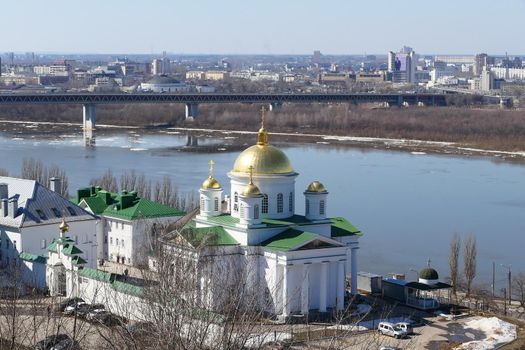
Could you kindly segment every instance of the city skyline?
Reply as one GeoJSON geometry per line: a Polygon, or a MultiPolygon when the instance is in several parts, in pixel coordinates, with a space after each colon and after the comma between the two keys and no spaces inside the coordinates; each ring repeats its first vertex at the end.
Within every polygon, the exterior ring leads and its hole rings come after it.
{"type": "Polygon", "coordinates": [[[525,0],[510,0],[495,2],[489,0],[456,2],[444,1],[437,6],[415,6],[412,1],[402,0],[394,3],[384,0],[377,0],[360,3],[335,0],[327,4],[314,1],[279,3],[275,0],[253,3],[231,0],[218,3],[208,0],[173,4],[157,0],[146,3],[117,0],[109,3],[98,0],[89,2],[89,5],[58,0],[44,3],[32,0],[3,4],[4,16],[0,28],[4,34],[0,48],[1,52],[25,52],[79,54],[153,54],[165,51],[174,54],[293,54],[300,55],[319,50],[324,54],[342,55],[349,54],[385,54],[406,44],[414,48],[418,53],[471,54],[482,52],[499,55],[515,55],[525,52],[513,38],[525,35],[525,29],[517,25],[525,11],[525,0]]]}

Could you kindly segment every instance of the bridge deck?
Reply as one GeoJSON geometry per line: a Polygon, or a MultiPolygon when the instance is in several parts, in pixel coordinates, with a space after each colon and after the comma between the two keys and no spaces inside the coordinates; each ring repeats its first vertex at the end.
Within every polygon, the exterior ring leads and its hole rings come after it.
{"type": "Polygon", "coordinates": [[[406,102],[410,104],[420,102],[427,104],[445,105],[445,94],[374,94],[370,93],[352,94],[276,94],[220,93],[34,93],[30,94],[22,93],[0,93],[0,104],[108,104],[131,103],[255,103],[277,103],[340,102],[386,102],[396,104],[400,102],[406,102]]]}

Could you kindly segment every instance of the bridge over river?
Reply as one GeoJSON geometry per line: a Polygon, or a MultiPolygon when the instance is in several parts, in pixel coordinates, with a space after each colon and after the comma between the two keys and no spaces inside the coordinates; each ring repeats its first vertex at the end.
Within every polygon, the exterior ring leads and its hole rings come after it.
{"type": "Polygon", "coordinates": [[[0,105],[15,104],[83,104],[83,125],[85,129],[94,129],[96,121],[96,105],[101,104],[165,103],[180,103],[186,105],[186,118],[196,118],[198,114],[198,105],[204,103],[249,103],[268,104],[271,110],[285,103],[383,103],[389,106],[417,105],[434,106],[446,106],[446,93],[388,93],[384,94],[370,93],[337,94],[291,93],[269,94],[263,93],[17,93],[0,93],[0,105]]]}

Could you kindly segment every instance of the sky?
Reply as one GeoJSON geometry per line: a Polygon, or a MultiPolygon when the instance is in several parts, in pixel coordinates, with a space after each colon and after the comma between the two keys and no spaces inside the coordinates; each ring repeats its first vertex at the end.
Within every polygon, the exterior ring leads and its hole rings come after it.
{"type": "Polygon", "coordinates": [[[176,54],[309,54],[318,49],[324,54],[383,54],[406,45],[423,54],[469,54],[483,52],[491,54],[525,54],[525,25],[525,0],[442,0],[430,1],[408,0],[211,0],[34,0],[0,0],[0,52],[77,53],[136,53],[153,54],[165,51],[176,54]]]}

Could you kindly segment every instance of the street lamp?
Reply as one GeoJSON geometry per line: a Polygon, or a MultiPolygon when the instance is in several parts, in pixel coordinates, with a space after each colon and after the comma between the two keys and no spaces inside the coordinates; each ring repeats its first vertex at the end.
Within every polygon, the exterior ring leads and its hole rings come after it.
{"type": "Polygon", "coordinates": [[[503,267],[508,269],[508,299],[509,307],[511,304],[511,294],[512,296],[511,287],[511,265],[509,264],[499,264],[503,267]]]}

